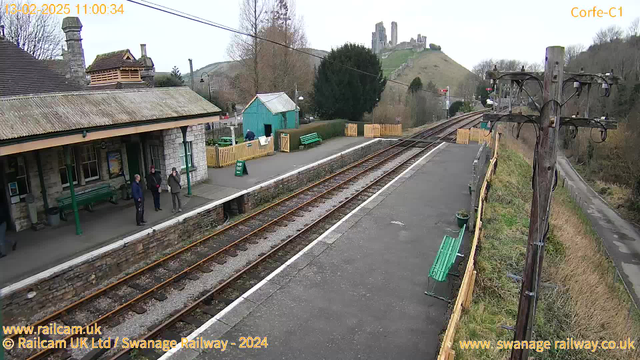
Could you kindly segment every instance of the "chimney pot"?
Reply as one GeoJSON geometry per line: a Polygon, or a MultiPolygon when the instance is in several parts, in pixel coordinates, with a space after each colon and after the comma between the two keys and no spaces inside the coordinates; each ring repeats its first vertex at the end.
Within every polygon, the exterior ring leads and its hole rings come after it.
{"type": "Polygon", "coordinates": [[[147,56],[146,45],[147,44],[140,44],[141,50],[141,57],[145,57],[147,56]]]}

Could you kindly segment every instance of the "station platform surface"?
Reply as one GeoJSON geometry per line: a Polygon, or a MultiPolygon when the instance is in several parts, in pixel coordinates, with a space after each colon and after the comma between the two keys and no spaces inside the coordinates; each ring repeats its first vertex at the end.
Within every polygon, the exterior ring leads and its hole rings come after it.
{"type": "MultiPolygon", "coordinates": [[[[70,213],[67,222],[61,221],[61,226],[54,228],[47,227],[39,231],[26,230],[16,233],[9,230],[6,234],[7,238],[18,243],[16,251],[9,251],[8,255],[0,259],[0,287],[5,287],[50,269],[78,257],[118,241],[177,216],[171,212],[171,196],[165,192],[161,193],[161,211],[155,213],[152,195],[146,190],[145,195],[145,219],[148,223],[146,227],[138,227],[135,222],[135,211],[133,201],[120,200],[118,205],[107,203],[96,205],[93,212],[82,210],[78,211],[83,235],[76,235],[74,218],[70,213]]],[[[242,177],[234,177],[234,166],[217,169],[209,168],[209,179],[205,182],[192,186],[192,197],[186,197],[186,184],[183,188],[182,204],[184,213],[215,201],[220,200],[239,192],[302,167],[368,142],[373,140],[360,137],[339,137],[325,141],[320,145],[307,150],[288,153],[277,152],[275,155],[247,161],[249,174],[242,177]]]]}
{"type": "MultiPolygon", "coordinates": [[[[227,350],[174,348],[162,358],[183,359],[255,358],[269,359],[433,359],[439,350],[439,334],[446,326],[447,303],[424,294],[427,289],[427,276],[444,235],[457,235],[459,230],[455,217],[457,210],[469,208],[470,198],[468,190],[473,160],[479,149],[478,145],[443,144],[390,185],[351,213],[292,259],[192,334],[190,338],[228,340],[227,350]],[[259,349],[239,349],[242,336],[267,338],[268,347],[259,349]]],[[[439,295],[451,297],[451,284],[444,283],[435,288],[439,295]]],[[[470,237],[467,231],[464,242],[466,248],[470,237]]]]}

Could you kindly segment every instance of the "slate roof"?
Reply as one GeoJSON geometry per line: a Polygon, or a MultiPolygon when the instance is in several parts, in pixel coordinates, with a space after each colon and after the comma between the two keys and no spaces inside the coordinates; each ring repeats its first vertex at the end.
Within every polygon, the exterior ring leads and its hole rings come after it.
{"type": "Polygon", "coordinates": [[[0,141],[78,130],[131,124],[133,126],[160,119],[175,119],[210,116],[222,112],[219,108],[210,103],[187,87],[173,87],[169,88],[161,88],[93,91],[89,90],[78,92],[43,94],[0,98],[0,141]]]}
{"type": "Polygon", "coordinates": [[[41,93],[72,91],[82,90],[83,86],[74,82],[53,70],[44,62],[36,59],[30,54],[21,49],[11,42],[6,40],[0,40],[0,97],[7,96],[41,93]]]}
{"type": "Polygon", "coordinates": [[[86,69],[86,73],[97,71],[114,69],[118,69],[122,67],[131,67],[144,68],[144,64],[135,59],[135,58],[128,49],[98,55],[91,65],[86,69]],[[126,54],[131,54],[133,60],[125,60],[124,58],[126,54]]]}
{"type": "Polygon", "coordinates": [[[252,101],[248,103],[245,109],[247,109],[256,98],[260,100],[271,113],[274,114],[291,111],[295,111],[296,107],[295,103],[283,92],[274,93],[257,94],[252,101]]]}

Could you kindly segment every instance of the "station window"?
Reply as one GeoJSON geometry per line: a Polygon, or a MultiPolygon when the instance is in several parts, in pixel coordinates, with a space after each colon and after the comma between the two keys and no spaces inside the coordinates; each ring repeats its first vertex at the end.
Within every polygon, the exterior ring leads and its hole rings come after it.
{"type": "Polygon", "coordinates": [[[155,168],[157,172],[164,175],[164,173],[162,170],[162,166],[163,150],[162,146],[154,145],[150,145],[149,148],[150,149],[151,163],[155,168]]]}
{"type": "MultiPolygon", "coordinates": [[[[193,167],[192,146],[192,142],[187,142],[187,157],[189,161],[189,168],[193,167]]],[[[178,145],[180,149],[181,169],[186,169],[185,160],[185,156],[184,152],[185,148],[183,144],[178,145]]]]}
{"type": "Polygon", "coordinates": [[[86,145],[81,147],[81,166],[83,173],[85,181],[87,181],[99,179],[99,172],[98,159],[95,147],[91,145],[86,145]]]}
{"type": "Polygon", "coordinates": [[[9,195],[11,196],[12,202],[22,201],[30,191],[30,186],[28,176],[26,162],[24,156],[9,156],[7,162],[7,167],[6,171],[9,195]],[[16,199],[16,201],[12,200],[16,199]]]}
{"type": "MultiPolygon", "coordinates": [[[[58,151],[58,156],[59,170],[61,182],[63,188],[69,186],[68,176],[67,170],[65,164],[65,160],[64,153],[62,147],[58,151]]],[[[72,150],[71,158],[72,166],[72,171],[73,183],[76,184],[78,183],[77,179],[76,162],[75,158],[75,154],[72,150]]]]}

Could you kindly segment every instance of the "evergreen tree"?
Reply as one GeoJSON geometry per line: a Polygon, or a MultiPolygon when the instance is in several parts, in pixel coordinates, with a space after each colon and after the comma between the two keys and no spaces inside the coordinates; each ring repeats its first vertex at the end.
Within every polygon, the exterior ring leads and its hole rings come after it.
{"type": "Polygon", "coordinates": [[[180,71],[177,66],[174,66],[171,71],[170,76],[176,80],[180,83],[180,85],[184,84],[180,71]]]}
{"type": "Polygon", "coordinates": [[[386,80],[383,76],[382,67],[378,57],[367,48],[361,45],[351,44],[346,44],[339,48],[332,50],[320,64],[314,83],[315,107],[319,116],[325,118],[344,118],[355,121],[360,121],[365,112],[371,112],[379,100],[386,85],[386,80]],[[360,70],[369,74],[362,73],[352,69],[360,70]]]}
{"type": "Polygon", "coordinates": [[[421,80],[420,77],[415,77],[410,84],[408,90],[410,93],[414,94],[417,92],[422,90],[423,89],[423,85],[421,80]]]}

